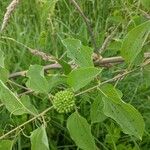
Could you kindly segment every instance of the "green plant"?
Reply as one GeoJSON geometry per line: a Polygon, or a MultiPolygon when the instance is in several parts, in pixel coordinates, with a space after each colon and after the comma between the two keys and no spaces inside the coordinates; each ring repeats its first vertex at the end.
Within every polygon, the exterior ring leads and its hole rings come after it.
{"type": "MultiPolygon", "coordinates": [[[[123,150],[127,149],[131,150],[148,149],[150,144],[149,127],[149,112],[150,106],[148,102],[149,98],[149,73],[150,55],[148,51],[150,45],[149,40],[150,24],[148,11],[149,1],[144,0],[138,1],[127,0],[123,1],[117,0],[109,0],[109,2],[104,0],[84,0],[78,2],[74,0],[67,1],[51,0],[52,1],[44,0],[23,1],[13,0],[4,16],[0,36],[0,119],[0,150],[19,150],[23,149],[40,150],[74,149],[93,150],[102,149],[123,150]]],[[[0,2],[2,9],[1,14],[7,6],[7,2],[0,2]]]]}

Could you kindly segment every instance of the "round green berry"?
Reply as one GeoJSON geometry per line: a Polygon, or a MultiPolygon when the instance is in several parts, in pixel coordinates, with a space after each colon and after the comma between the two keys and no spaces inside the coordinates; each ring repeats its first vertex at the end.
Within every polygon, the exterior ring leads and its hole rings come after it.
{"type": "Polygon", "coordinates": [[[60,113],[66,113],[70,112],[74,109],[75,105],[75,96],[73,92],[69,90],[63,90],[65,91],[61,91],[57,93],[56,93],[53,99],[53,105],[55,110],[60,113]]]}

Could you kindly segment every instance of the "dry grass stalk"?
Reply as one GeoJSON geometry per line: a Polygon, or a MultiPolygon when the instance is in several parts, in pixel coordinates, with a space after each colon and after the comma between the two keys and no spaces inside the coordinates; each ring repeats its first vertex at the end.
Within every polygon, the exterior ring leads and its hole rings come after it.
{"type": "Polygon", "coordinates": [[[7,8],[7,10],[4,16],[4,17],[1,28],[1,33],[3,31],[8,23],[9,19],[11,15],[15,9],[19,2],[19,0],[12,0],[12,1],[7,8]]]}
{"type": "Polygon", "coordinates": [[[28,48],[28,49],[33,55],[41,57],[44,61],[48,61],[52,62],[57,63],[57,61],[55,57],[51,55],[49,55],[41,51],[34,49],[28,48]]]}

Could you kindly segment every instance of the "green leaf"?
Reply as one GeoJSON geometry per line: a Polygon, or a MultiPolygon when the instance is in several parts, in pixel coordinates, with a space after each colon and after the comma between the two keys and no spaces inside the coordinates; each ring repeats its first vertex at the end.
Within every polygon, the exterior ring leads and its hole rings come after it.
{"type": "Polygon", "coordinates": [[[111,85],[109,84],[105,84],[101,89],[102,94],[103,92],[104,98],[103,97],[104,104],[104,108],[103,110],[105,115],[113,119],[119,124],[122,129],[123,132],[127,134],[136,136],[137,138],[141,139],[144,131],[145,126],[144,121],[140,113],[131,105],[126,103],[121,99],[121,95],[120,92],[111,85]],[[108,86],[108,90],[107,88],[108,86]]]}
{"type": "Polygon", "coordinates": [[[0,150],[12,150],[13,142],[14,141],[8,140],[1,140],[0,143],[0,150]]]}
{"type": "Polygon", "coordinates": [[[145,41],[145,39],[147,36],[150,30],[150,21],[147,21],[131,30],[127,35],[124,40],[122,45],[121,52],[122,57],[123,57],[128,64],[129,66],[133,65],[137,57],[138,57],[142,50],[142,47],[145,41]]]}
{"type": "Polygon", "coordinates": [[[91,128],[89,124],[87,123],[86,119],[81,116],[76,112],[72,114],[71,114],[68,119],[67,122],[67,127],[69,131],[71,137],[74,141],[78,147],[84,150],[96,150],[96,146],[94,140],[94,139],[91,133],[91,128]]]}
{"type": "Polygon", "coordinates": [[[28,107],[27,109],[24,105],[14,93],[9,89],[8,88],[0,79],[0,98],[1,102],[5,105],[8,111],[15,115],[20,115],[25,114],[29,113],[27,114],[31,114],[35,115],[29,110],[28,111],[28,107]]]}
{"type": "Polygon", "coordinates": [[[121,104],[115,103],[109,99],[105,97],[103,100],[104,100],[104,110],[103,110],[105,115],[113,119],[119,124],[122,129],[123,132],[127,134],[136,136],[137,138],[142,139],[142,134],[143,136],[145,126],[144,121],[141,115],[132,105],[128,104],[122,102],[121,104]]]}
{"type": "Polygon", "coordinates": [[[143,77],[147,88],[148,87],[150,86],[150,65],[148,65],[144,67],[143,72],[143,77]]]}
{"type": "Polygon", "coordinates": [[[80,40],[71,38],[68,38],[64,40],[63,41],[64,46],[67,48],[68,57],[69,57],[74,60],[75,60],[76,63],[81,67],[93,67],[94,65],[92,59],[93,49],[87,46],[83,46],[80,40]]]}
{"type": "Polygon", "coordinates": [[[92,123],[96,123],[104,121],[107,117],[104,115],[103,108],[104,104],[102,99],[102,95],[101,97],[100,93],[94,101],[92,105],[91,106],[90,113],[91,121],[92,123]]]}
{"type": "Polygon", "coordinates": [[[112,98],[110,99],[116,103],[121,103],[122,101],[121,96],[122,98],[122,96],[120,91],[115,89],[113,86],[114,85],[108,84],[106,84],[102,86],[101,89],[101,90],[103,93],[107,98],[112,98]]]}
{"type": "Polygon", "coordinates": [[[4,81],[2,82],[7,82],[9,75],[9,71],[7,69],[0,67],[0,80],[4,81]]]}
{"type": "Polygon", "coordinates": [[[92,81],[101,71],[102,70],[94,67],[88,67],[86,68],[81,68],[73,70],[68,76],[68,77],[67,81],[70,86],[73,87],[74,90],[76,91],[80,89],[81,88],[82,88],[92,81]]]}
{"type": "Polygon", "coordinates": [[[60,60],[58,59],[57,61],[62,67],[64,71],[64,72],[66,75],[70,73],[72,69],[70,65],[66,62],[64,60],[60,60]]]}
{"type": "Polygon", "coordinates": [[[41,93],[48,93],[48,83],[45,77],[44,78],[44,73],[43,66],[37,65],[34,65],[30,66],[30,67],[27,73],[27,77],[29,78],[26,84],[29,89],[30,87],[33,91],[41,93]]]}
{"type": "Polygon", "coordinates": [[[23,95],[20,99],[23,105],[29,110],[31,110],[29,111],[36,115],[38,115],[38,111],[32,103],[31,104],[30,97],[27,95],[23,95]]]}
{"type": "Polygon", "coordinates": [[[44,125],[42,125],[42,126],[33,131],[30,138],[31,140],[31,150],[49,150],[49,145],[47,136],[46,131],[44,125]]]}
{"type": "Polygon", "coordinates": [[[4,56],[4,52],[0,50],[0,67],[4,68],[4,58],[5,60],[4,56]]]}
{"type": "Polygon", "coordinates": [[[47,91],[51,91],[51,90],[59,85],[64,84],[66,84],[66,77],[58,74],[53,75],[55,74],[50,74],[46,77],[48,84],[48,86],[49,90],[47,91]]]}
{"type": "Polygon", "coordinates": [[[150,0],[141,0],[141,3],[143,6],[144,7],[148,10],[150,10],[150,0]]]}

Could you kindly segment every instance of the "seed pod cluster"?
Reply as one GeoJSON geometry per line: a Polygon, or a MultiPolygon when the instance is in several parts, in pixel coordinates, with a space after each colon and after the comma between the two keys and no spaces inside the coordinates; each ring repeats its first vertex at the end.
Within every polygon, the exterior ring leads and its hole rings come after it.
{"type": "Polygon", "coordinates": [[[75,96],[73,92],[67,89],[68,90],[61,91],[55,94],[53,101],[53,105],[55,110],[60,113],[66,113],[70,112],[74,109],[75,105],[75,96]]]}

